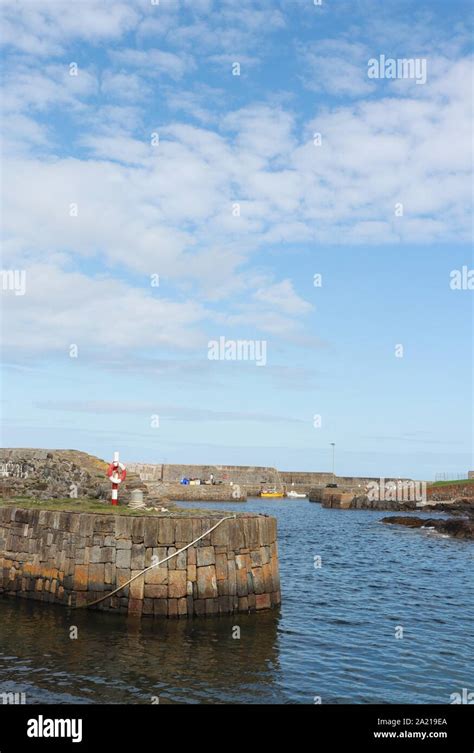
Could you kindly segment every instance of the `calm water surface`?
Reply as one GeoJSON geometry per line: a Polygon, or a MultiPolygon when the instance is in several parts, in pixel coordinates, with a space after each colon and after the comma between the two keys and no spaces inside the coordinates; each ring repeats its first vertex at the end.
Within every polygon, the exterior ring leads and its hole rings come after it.
{"type": "Polygon", "coordinates": [[[472,573],[474,547],[472,542],[450,540],[433,533],[381,525],[382,512],[329,510],[303,500],[278,502],[255,499],[243,504],[208,505],[214,509],[265,512],[278,517],[282,606],[277,612],[180,621],[147,619],[139,620],[96,612],[70,612],[61,607],[0,597],[0,691],[25,692],[29,703],[71,702],[94,703],[149,703],[154,695],[163,703],[313,703],[316,695],[325,703],[449,703],[451,693],[474,688],[473,656],[474,592],[472,573]],[[79,627],[78,641],[68,638],[71,624],[79,627]],[[231,637],[235,625],[241,626],[241,640],[231,637]],[[403,627],[403,639],[395,639],[396,626],[403,627]],[[314,568],[315,556],[321,557],[322,567],[314,568]]]}

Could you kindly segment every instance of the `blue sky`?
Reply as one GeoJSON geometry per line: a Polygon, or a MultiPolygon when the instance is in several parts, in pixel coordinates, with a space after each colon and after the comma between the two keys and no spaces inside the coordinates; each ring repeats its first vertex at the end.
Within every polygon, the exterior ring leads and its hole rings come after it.
{"type": "Polygon", "coordinates": [[[159,0],[85,0],[78,5],[62,0],[2,2],[3,65],[2,146],[3,270],[25,270],[25,294],[2,290],[3,377],[2,381],[3,445],[77,448],[107,458],[118,448],[124,460],[270,465],[293,470],[330,470],[332,442],[336,442],[336,469],[340,474],[403,475],[430,479],[438,473],[464,473],[472,465],[472,289],[452,290],[450,272],[473,267],[471,215],[472,15],[469,2],[400,2],[283,0],[159,0]],[[208,342],[220,338],[266,342],[267,362],[208,360],[208,342]],[[425,60],[428,79],[370,79],[368,60],[381,56],[425,60]]]}

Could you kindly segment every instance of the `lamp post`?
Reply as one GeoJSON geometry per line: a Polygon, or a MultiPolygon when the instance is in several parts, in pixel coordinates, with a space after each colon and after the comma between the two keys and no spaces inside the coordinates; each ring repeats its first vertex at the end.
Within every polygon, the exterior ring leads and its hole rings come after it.
{"type": "Polygon", "coordinates": [[[333,482],[335,482],[335,444],[336,443],[332,442],[329,444],[331,445],[333,449],[332,458],[332,468],[333,482]]]}

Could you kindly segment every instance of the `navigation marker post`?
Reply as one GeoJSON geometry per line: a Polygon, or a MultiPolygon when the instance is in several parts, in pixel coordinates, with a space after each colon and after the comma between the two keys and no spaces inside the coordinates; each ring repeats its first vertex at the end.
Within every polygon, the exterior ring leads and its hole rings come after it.
{"type": "Polygon", "coordinates": [[[118,488],[120,483],[126,479],[126,469],[124,464],[119,461],[119,451],[114,452],[114,458],[107,471],[107,475],[112,483],[112,487],[111,504],[115,506],[118,505],[118,488]]]}

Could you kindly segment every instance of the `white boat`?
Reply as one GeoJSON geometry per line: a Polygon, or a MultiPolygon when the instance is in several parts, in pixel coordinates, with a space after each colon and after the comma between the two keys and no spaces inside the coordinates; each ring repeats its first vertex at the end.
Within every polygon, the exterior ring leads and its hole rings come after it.
{"type": "Polygon", "coordinates": [[[286,496],[292,498],[305,498],[308,496],[304,493],[299,493],[293,490],[289,490],[291,491],[287,492],[286,496]]]}

